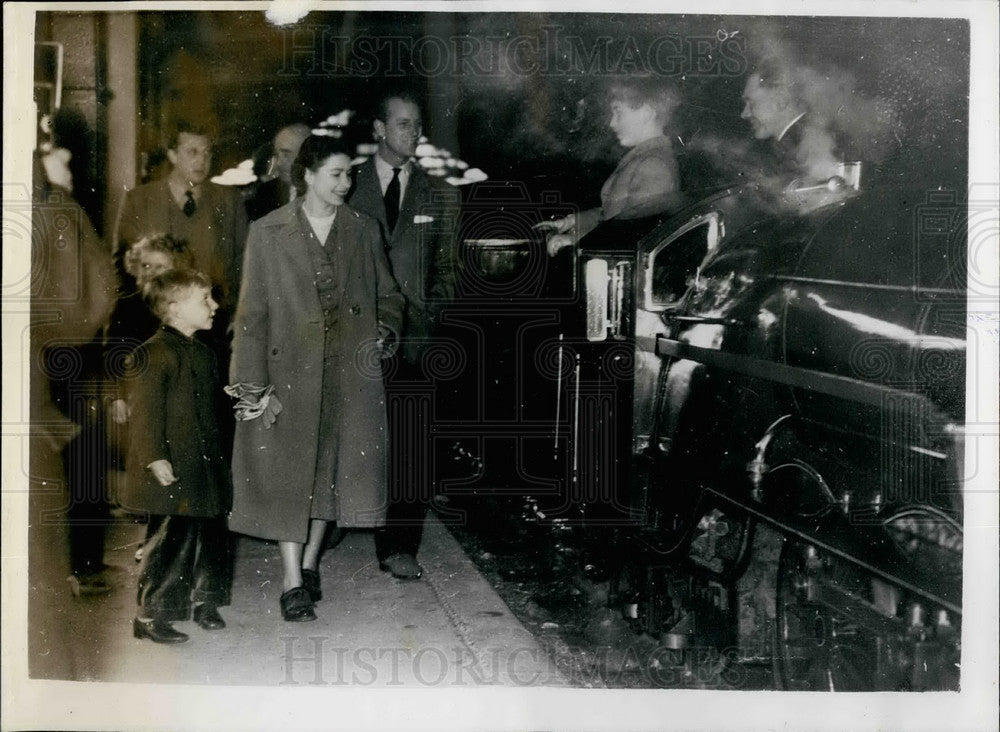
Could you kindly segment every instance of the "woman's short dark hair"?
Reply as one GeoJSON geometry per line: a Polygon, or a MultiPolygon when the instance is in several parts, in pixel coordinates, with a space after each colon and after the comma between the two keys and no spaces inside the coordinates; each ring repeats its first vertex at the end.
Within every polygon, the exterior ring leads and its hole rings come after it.
{"type": "Polygon", "coordinates": [[[353,153],[349,145],[339,138],[326,135],[310,135],[303,142],[291,169],[291,180],[300,196],[306,191],[305,171],[309,170],[315,173],[331,156],[339,154],[352,158],[353,153]]]}
{"type": "Polygon", "coordinates": [[[608,102],[620,101],[635,109],[646,103],[653,109],[660,123],[666,125],[670,120],[673,112],[680,102],[680,94],[675,82],[663,77],[650,75],[634,75],[613,82],[608,89],[608,102]]]}

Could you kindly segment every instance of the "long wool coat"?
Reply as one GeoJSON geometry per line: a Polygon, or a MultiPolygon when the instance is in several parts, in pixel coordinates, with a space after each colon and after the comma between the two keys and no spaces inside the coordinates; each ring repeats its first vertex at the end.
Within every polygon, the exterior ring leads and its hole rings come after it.
{"type": "MultiPolygon", "coordinates": [[[[302,200],[295,200],[250,225],[240,295],[236,313],[230,382],[273,385],[284,409],[269,430],[264,428],[261,418],[237,423],[233,459],[234,498],[229,527],[234,531],[269,539],[302,542],[306,541],[317,456],[324,350],[324,320],[308,246],[312,232],[301,210],[302,200]]],[[[336,262],[340,288],[339,337],[341,352],[340,391],[342,402],[335,406],[339,418],[336,486],[343,526],[369,527],[383,525],[386,502],[386,429],[385,396],[376,341],[381,323],[397,333],[401,329],[405,300],[391,274],[376,222],[344,205],[336,212],[342,227],[342,260],[336,262]]]]}

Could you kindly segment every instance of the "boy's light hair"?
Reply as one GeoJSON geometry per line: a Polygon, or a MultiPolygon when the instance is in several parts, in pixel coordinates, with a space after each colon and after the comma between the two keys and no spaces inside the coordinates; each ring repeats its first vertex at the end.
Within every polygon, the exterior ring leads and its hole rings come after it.
{"type": "Polygon", "coordinates": [[[151,310],[161,322],[165,321],[170,303],[175,301],[181,292],[195,288],[211,290],[212,284],[210,278],[202,272],[191,269],[177,269],[164,272],[151,279],[146,292],[146,297],[151,310]]]}

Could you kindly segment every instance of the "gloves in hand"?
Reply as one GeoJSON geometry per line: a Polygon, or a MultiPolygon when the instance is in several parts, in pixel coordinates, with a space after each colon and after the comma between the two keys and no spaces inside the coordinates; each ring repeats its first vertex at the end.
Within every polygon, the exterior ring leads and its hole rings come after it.
{"type": "Polygon", "coordinates": [[[259,385],[238,383],[234,385],[224,387],[225,392],[238,400],[234,407],[236,421],[249,421],[261,416],[265,429],[269,429],[274,423],[278,414],[282,411],[283,407],[276,395],[273,384],[265,387],[259,385]]]}
{"type": "Polygon", "coordinates": [[[284,409],[276,394],[271,393],[265,400],[264,410],[261,413],[262,422],[265,429],[269,429],[274,423],[278,414],[284,409]]]}
{"type": "Polygon", "coordinates": [[[386,359],[391,358],[398,349],[398,340],[394,331],[384,324],[378,323],[378,336],[377,343],[380,349],[380,359],[386,359]]]}

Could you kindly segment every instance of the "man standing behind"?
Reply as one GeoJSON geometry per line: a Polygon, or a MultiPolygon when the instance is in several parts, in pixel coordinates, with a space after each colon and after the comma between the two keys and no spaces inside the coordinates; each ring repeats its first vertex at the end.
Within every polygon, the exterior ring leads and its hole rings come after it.
{"type": "Polygon", "coordinates": [[[247,231],[247,218],[242,199],[235,189],[216,185],[207,181],[212,161],[212,136],[207,126],[180,120],[172,130],[167,145],[167,156],[172,168],[166,177],[137,187],[126,195],[118,220],[115,241],[116,260],[120,259],[128,244],[150,234],[167,234],[188,244],[194,258],[194,267],[208,275],[213,283],[213,297],[221,306],[210,338],[218,347],[226,342],[225,333],[237,298],[243,249],[247,231]]]}
{"type": "Polygon", "coordinates": [[[254,221],[291,201],[295,196],[295,190],[291,183],[291,167],[303,142],[311,133],[310,127],[301,123],[295,123],[282,128],[276,134],[273,141],[273,151],[271,159],[271,170],[275,177],[259,185],[246,205],[249,220],[254,221]]]}
{"type": "Polygon", "coordinates": [[[416,560],[426,510],[432,494],[430,442],[427,438],[433,402],[434,385],[421,360],[432,340],[441,308],[454,297],[458,196],[456,190],[428,177],[412,159],[422,131],[421,109],[415,97],[407,92],[390,92],[382,98],[375,113],[374,130],[378,143],[377,154],[359,168],[348,204],[380,221],[393,273],[407,301],[406,319],[397,352],[385,365],[387,405],[390,435],[390,470],[389,501],[385,527],[376,531],[376,552],[380,568],[401,579],[418,579],[423,572],[416,560]]]}

